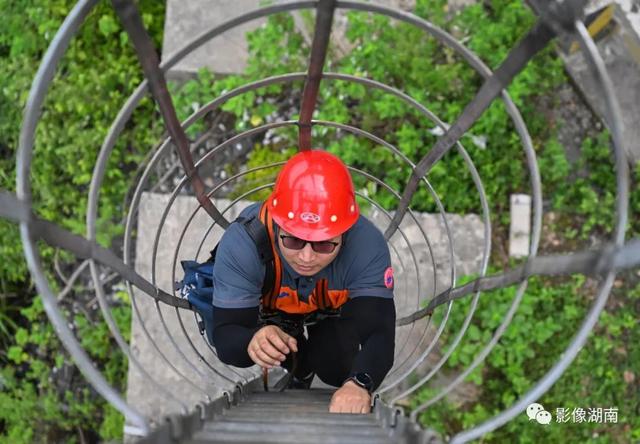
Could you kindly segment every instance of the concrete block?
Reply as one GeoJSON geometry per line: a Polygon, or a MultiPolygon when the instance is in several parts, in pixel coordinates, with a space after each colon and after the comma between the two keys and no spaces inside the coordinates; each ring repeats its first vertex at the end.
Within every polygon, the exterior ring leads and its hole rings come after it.
{"type": "MultiPolygon", "coordinates": [[[[264,2],[260,0],[189,0],[185,1],[169,0],[167,2],[162,52],[162,61],[166,59],[190,41],[203,32],[242,14],[260,7],[264,2]]],[[[258,19],[228,31],[208,42],[175,65],[169,72],[170,76],[176,78],[194,75],[201,68],[205,67],[218,74],[239,74],[244,72],[248,58],[248,48],[245,36],[247,32],[255,29],[265,23],[265,19],[258,19]]],[[[338,9],[334,22],[334,31],[331,38],[341,54],[347,54],[351,47],[345,38],[346,24],[346,13],[338,9]]],[[[405,10],[413,10],[416,0],[376,0],[380,4],[405,10]]],[[[313,30],[306,28],[299,12],[295,12],[294,17],[298,28],[307,41],[311,41],[313,30]]]]}
{"type": "MultiPolygon", "coordinates": [[[[605,26],[595,35],[595,41],[613,84],[616,96],[622,112],[622,127],[623,143],[629,163],[636,164],[640,159],[640,146],[637,142],[640,138],[640,16],[638,3],[629,1],[614,2],[593,2],[587,12],[591,12],[596,6],[603,7],[609,4],[613,4],[613,14],[605,26]]],[[[605,121],[606,105],[602,91],[592,74],[588,65],[581,51],[574,51],[576,45],[566,44],[561,53],[569,73],[583,93],[590,107],[605,121]]],[[[610,122],[604,121],[606,125],[610,126],[610,122]]]]}
{"type": "Polygon", "coordinates": [[[525,257],[529,255],[530,236],[531,226],[531,196],[524,194],[512,194],[510,201],[510,223],[509,246],[509,256],[514,257],[525,257]]]}
{"type": "MultiPolygon", "coordinates": [[[[395,279],[395,296],[397,318],[408,316],[423,307],[436,295],[449,288],[452,284],[453,270],[451,266],[455,265],[455,275],[457,280],[462,276],[480,273],[485,242],[484,233],[484,224],[478,215],[445,214],[446,221],[451,232],[452,254],[443,216],[438,214],[414,213],[416,222],[408,214],[404,217],[399,229],[390,240],[390,250],[395,279]]],[[[385,380],[390,382],[406,371],[426,349],[433,339],[439,326],[424,318],[411,325],[396,328],[396,353],[394,367],[385,380]]],[[[438,343],[424,363],[418,367],[417,374],[425,374],[440,358],[440,348],[443,344],[438,343]]],[[[384,232],[391,220],[379,210],[372,210],[367,216],[384,232]]],[[[407,388],[408,381],[404,381],[399,387],[407,388]]],[[[461,385],[460,390],[465,391],[465,386],[461,385]]],[[[457,391],[453,396],[460,395],[457,391]]]]}
{"type": "MultiPolygon", "coordinates": [[[[217,367],[222,368],[196,327],[194,315],[191,311],[176,310],[163,304],[156,305],[150,297],[139,291],[134,291],[135,300],[141,316],[132,315],[131,350],[152,378],[187,405],[192,406],[209,396],[213,399],[221,395],[224,390],[232,388],[232,384],[212,371],[200,358],[189,344],[187,336],[206,360],[217,367]],[[183,376],[172,370],[160,354],[165,356],[183,376]],[[168,334],[164,328],[159,313],[163,315],[168,334]],[[144,334],[143,325],[149,333],[153,342],[144,334]],[[187,337],[183,333],[179,320],[183,322],[187,337]],[[171,340],[175,341],[177,348],[172,344],[171,340]]],[[[201,209],[196,215],[184,234],[184,241],[178,249],[180,235],[187,221],[197,206],[197,200],[192,197],[178,197],[168,212],[166,223],[159,234],[157,253],[154,260],[154,242],[163,212],[169,201],[169,195],[144,193],[141,199],[138,221],[135,268],[138,273],[153,282],[160,288],[173,294],[173,282],[182,278],[180,260],[189,259],[205,260],[222,233],[221,229],[215,229],[205,236],[210,226],[210,218],[201,209]],[[203,241],[203,245],[199,253],[196,252],[203,241]]],[[[180,412],[180,405],[170,401],[148,382],[148,378],[139,372],[130,363],[128,376],[127,401],[150,419],[180,412]]],[[[250,370],[239,369],[235,371],[246,377],[259,374],[256,369],[250,370]]],[[[243,206],[238,204],[226,216],[234,219],[243,206]]],[[[233,371],[225,370],[227,376],[240,379],[233,371]]],[[[216,202],[220,209],[225,207],[225,202],[216,202]]]]}

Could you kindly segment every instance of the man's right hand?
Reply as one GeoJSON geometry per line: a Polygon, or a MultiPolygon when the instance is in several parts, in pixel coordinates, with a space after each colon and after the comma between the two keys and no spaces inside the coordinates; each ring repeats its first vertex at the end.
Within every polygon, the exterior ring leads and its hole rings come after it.
{"type": "Polygon", "coordinates": [[[286,356],[292,349],[295,353],[298,351],[296,339],[283,331],[278,327],[274,325],[267,325],[256,332],[250,342],[247,349],[250,358],[258,365],[264,368],[270,369],[277,366],[280,366],[282,361],[286,360],[286,356]]]}

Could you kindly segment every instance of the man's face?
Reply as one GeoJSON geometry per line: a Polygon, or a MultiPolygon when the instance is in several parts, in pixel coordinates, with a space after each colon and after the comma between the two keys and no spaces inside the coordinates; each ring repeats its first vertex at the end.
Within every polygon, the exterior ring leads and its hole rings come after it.
{"type": "Polygon", "coordinates": [[[298,250],[287,248],[284,244],[281,236],[294,236],[282,229],[281,228],[278,237],[279,246],[283,257],[292,268],[301,275],[306,276],[313,276],[333,261],[339,252],[342,244],[342,235],[328,240],[338,244],[331,253],[318,253],[313,250],[311,243],[306,243],[302,249],[298,250]]]}

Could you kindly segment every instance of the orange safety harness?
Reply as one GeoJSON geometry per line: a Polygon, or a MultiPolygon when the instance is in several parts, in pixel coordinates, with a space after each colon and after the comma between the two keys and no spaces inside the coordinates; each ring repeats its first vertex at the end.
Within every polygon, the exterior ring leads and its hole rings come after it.
{"type": "MultiPolygon", "coordinates": [[[[259,218],[266,230],[271,249],[271,254],[272,260],[266,263],[265,280],[263,287],[263,293],[261,299],[261,312],[268,315],[275,311],[279,311],[276,306],[277,298],[279,294],[282,281],[282,263],[275,246],[275,232],[273,220],[268,213],[267,205],[263,203],[260,209],[259,218]]],[[[315,298],[318,311],[325,313],[336,310],[329,296],[328,283],[327,279],[321,279],[316,282],[316,285],[311,297],[315,298]]]]}
{"type": "MultiPolygon", "coordinates": [[[[282,263],[277,251],[275,241],[275,233],[273,219],[269,216],[266,203],[262,203],[259,214],[259,220],[266,229],[266,233],[271,249],[270,254],[258,252],[266,267],[260,306],[260,323],[264,325],[276,325],[288,334],[295,338],[301,336],[304,330],[304,326],[313,324],[329,317],[338,317],[340,313],[339,307],[333,307],[329,294],[327,279],[321,279],[316,282],[316,286],[310,298],[315,298],[318,310],[307,314],[291,314],[278,309],[275,305],[279,294],[282,281],[282,263]]],[[[297,365],[297,355],[292,353],[292,366],[287,377],[279,389],[284,390],[293,376],[297,365]]],[[[264,242],[254,235],[255,230],[248,230],[250,235],[258,246],[258,250],[264,247],[264,242]]],[[[266,367],[263,371],[263,384],[265,391],[268,391],[268,372],[266,367]]]]}

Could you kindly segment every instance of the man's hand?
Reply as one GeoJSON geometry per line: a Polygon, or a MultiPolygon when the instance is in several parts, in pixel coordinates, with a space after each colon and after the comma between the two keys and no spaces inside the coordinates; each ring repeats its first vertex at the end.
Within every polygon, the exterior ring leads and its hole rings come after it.
{"type": "Polygon", "coordinates": [[[250,342],[247,348],[248,353],[253,362],[264,368],[270,369],[277,366],[280,366],[282,361],[286,360],[286,356],[292,349],[295,353],[298,351],[296,339],[286,333],[274,325],[267,325],[256,332],[250,342]]]}
{"type": "Polygon", "coordinates": [[[357,385],[353,381],[349,380],[342,387],[336,391],[332,397],[329,409],[330,413],[346,413],[363,414],[370,413],[371,405],[371,397],[367,390],[357,385]]]}

